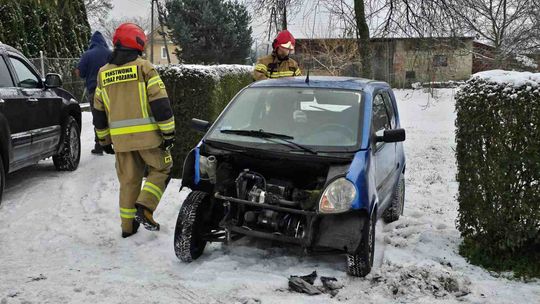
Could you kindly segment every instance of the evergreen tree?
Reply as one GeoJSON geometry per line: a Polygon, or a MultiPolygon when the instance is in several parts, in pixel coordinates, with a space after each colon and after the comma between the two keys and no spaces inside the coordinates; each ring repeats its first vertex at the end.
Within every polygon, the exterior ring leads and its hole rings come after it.
{"type": "Polygon", "coordinates": [[[91,37],[91,28],[89,22],[89,16],[88,16],[84,0],[77,0],[74,4],[74,9],[78,17],[74,20],[77,20],[75,27],[78,39],[77,44],[82,46],[81,53],[85,51],[88,47],[89,42],[91,37]]]}
{"type": "Polygon", "coordinates": [[[181,61],[188,63],[244,63],[250,52],[252,30],[249,25],[251,18],[245,6],[236,1],[214,0],[172,0],[167,3],[168,14],[176,18],[169,18],[168,25],[171,31],[173,41],[179,45],[181,50],[177,55],[181,61]]]}
{"type": "Polygon", "coordinates": [[[0,6],[0,20],[2,20],[2,26],[0,30],[3,32],[3,38],[2,42],[9,44],[14,47],[18,49],[24,53],[27,51],[26,44],[26,36],[21,8],[18,1],[12,0],[4,0],[0,6]]]}
{"type": "Polygon", "coordinates": [[[41,2],[40,19],[42,25],[43,31],[46,35],[44,50],[46,56],[49,57],[56,58],[63,57],[64,53],[62,49],[63,49],[64,44],[61,32],[61,26],[55,1],[53,0],[46,0],[41,2]]]}
{"type": "Polygon", "coordinates": [[[75,17],[77,17],[76,13],[73,9],[72,2],[74,1],[60,1],[58,4],[58,9],[61,17],[61,27],[63,31],[64,45],[62,52],[67,56],[64,57],[75,57],[71,54],[78,54],[74,56],[76,56],[82,52],[81,47],[78,43],[78,39],[75,27],[76,23],[75,17]]]}
{"type": "Polygon", "coordinates": [[[43,50],[45,43],[41,26],[40,17],[37,10],[38,8],[38,0],[23,0],[20,5],[22,13],[24,20],[24,25],[26,36],[26,41],[27,51],[25,54],[29,57],[38,57],[40,50],[43,50]]]}
{"type": "Polygon", "coordinates": [[[87,47],[90,36],[90,31],[83,0],[66,0],[62,1],[52,0],[0,0],[0,41],[16,48],[29,57],[37,57],[42,49],[47,57],[79,57],[87,47]]]}

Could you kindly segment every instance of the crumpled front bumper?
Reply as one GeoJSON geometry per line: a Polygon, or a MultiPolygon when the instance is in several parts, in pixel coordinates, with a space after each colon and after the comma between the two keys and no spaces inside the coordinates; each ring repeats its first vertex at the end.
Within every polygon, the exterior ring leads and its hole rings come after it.
{"type": "Polygon", "coordinates": [[[232,225],[225,227],[233,232],[245,235],[290,243],[297,244],[305,248],[315,248],[319,247],[343,251],[351,254],[356,252],[361,242],[362,230],[367,219],[366,214],[358,211],[353,211],[337,214],[322,214],[312,211],[308,211],[262,203],[256,203],[249,201],[226,196],[217,193],[213,196],[219,200],[226,201],[231,203],[274,210],[279,212],[297,214],[305,216],[306,220],[306,232],[303,238],[298,238],[261,231],[254,230],[232,225]]]}

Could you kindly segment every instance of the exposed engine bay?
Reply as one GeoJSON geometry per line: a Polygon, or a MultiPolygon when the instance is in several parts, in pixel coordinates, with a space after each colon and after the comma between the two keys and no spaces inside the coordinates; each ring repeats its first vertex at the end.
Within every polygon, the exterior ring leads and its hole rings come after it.
{"type": "Polygon", "coordinates": [[[318,207],[321,194],[328,181],[338,175],[343,175],[351,162],[344,161],[340,164],[333,163],[326,161],[303,161],[284,159],[266,159],[259,157],[231,154],[224,155],[201,156],[199,161],[201,182],[205,183],[212,188],[217,198],[227,201],[222,214],[226,214],[225,218],[221,219],[221,225],[227,227],[240,227],[246,231],[257,231],[285,237],[289,239],[304,239],[318,207]]]}

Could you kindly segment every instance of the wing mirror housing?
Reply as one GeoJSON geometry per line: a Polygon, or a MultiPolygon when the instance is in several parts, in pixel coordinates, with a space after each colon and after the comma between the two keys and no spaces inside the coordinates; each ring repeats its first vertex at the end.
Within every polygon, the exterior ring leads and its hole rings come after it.
{"type": "Polygon", "coordinates": [[[62,79],[60,75],[55,73],[50,73],[46,75],[44,84],[46,88],[57,88],[62,86],[62,79]]]}
{"type": "Polygon", "coordinates": [[[402,142],[406,140],[406,133],[404,129],[394,129],[392,130],[385,130],[383,134],[383,136],[377,136],[376,141],[378,142],[393,143],[398,142],[402,142]]]}
{"type": "Polygon", "coordinates": [[[207,132],[211,125],[210,122],[204,120],[193,118],[191,121],[191,128],[195,130],[200,132],[205,133],[207,132]]]}

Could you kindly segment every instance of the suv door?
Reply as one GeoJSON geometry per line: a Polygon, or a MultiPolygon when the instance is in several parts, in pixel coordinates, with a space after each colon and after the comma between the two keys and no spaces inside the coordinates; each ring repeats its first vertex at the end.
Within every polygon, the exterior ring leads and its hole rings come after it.
{"type": "MultiPolygon", "coordinates": [[[[391,177],[396,165],[396,147],[395,143],[376,142],[374,139],[372,148],[375,161],[375,176],[379,198],[379,203],[381,208],[385,208],[386,204],[389,203],[392,186],[391,177]]],[[[383,95],[384,93],[381,92],[376,94],[373,100],[372,129],[372,138],[379,136],[383,136],[385,130],[389,130],[392,129],[391,120],[385,102],[383,95]]]]}
{"type": "Polygon", "coordinates": [[[27,101],[33,120],[31,124],[32,128],[32,153],[37,162],[43,157],[49,156],[56,148],[60,139],[60,134],[61,130],[60,123],[60,111],[62,100],[52,91],[45,88],[43,83],[38,74],[24,58],[10,54],[9,58],[15,72],[17,80],[16,86],[20,88],[23,95],[27,97],[27,101]]]}
{"type": "Polygon", "coordinates": [[[0,56],[0,112],[7,121],[9,127],[10,141],[12,148],[12,154],[9,158],[9,168],[11,172],[25,166],[27,160],[31,154],[31,130],[32,126],[29,122],[32,118],[30,113],[30,108],[27,99],[15,85],[16,79],[8,67],[8,62],[4,56],[0,56]]]}

